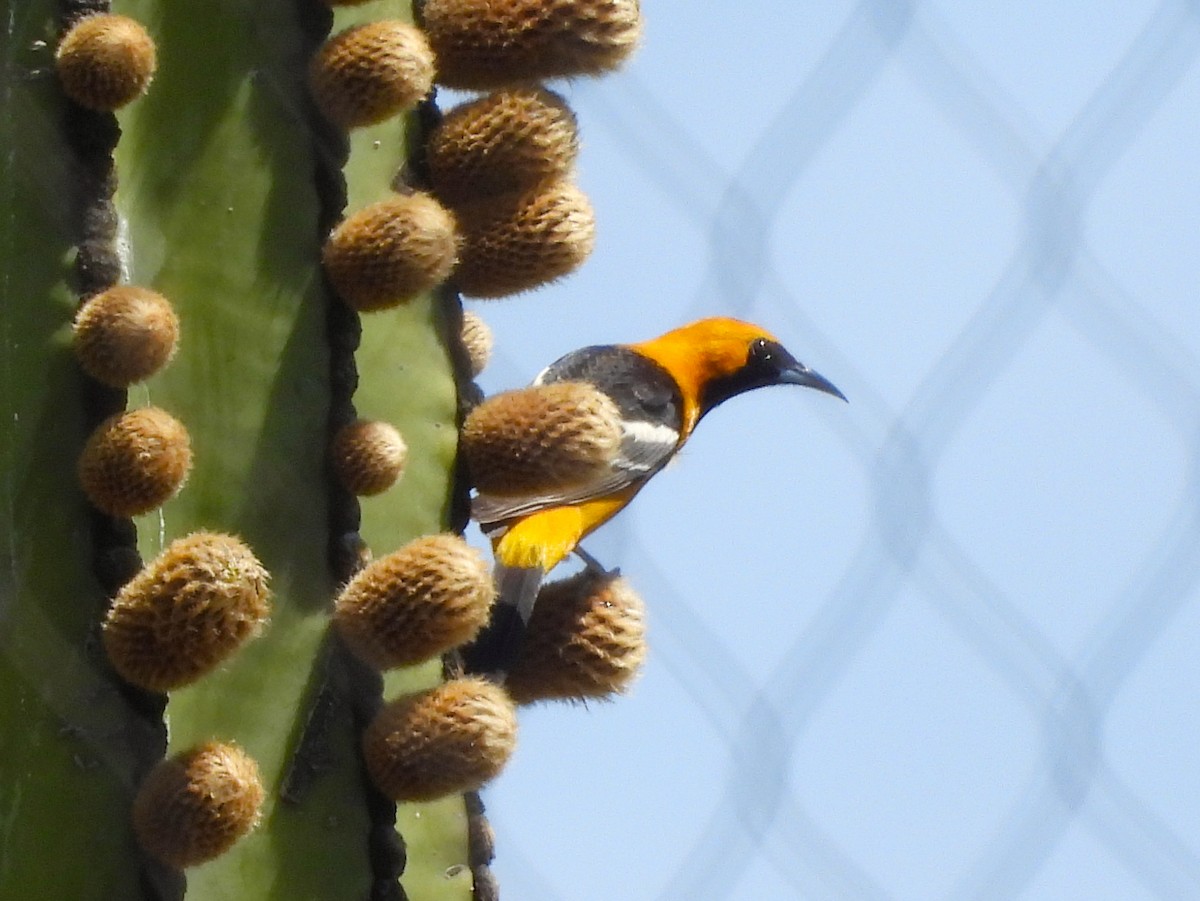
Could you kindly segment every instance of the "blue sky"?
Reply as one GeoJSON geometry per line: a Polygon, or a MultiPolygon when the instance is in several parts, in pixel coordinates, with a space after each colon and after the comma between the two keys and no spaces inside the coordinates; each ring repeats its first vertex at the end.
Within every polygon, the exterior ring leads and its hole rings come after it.
{"type": "Polygon", "coordinates": [[[851,397],[849,407],[817,393],[778,388],[735,399],[705,420],[684,455],[587,546],[630,578],[650,609],[650,659],[632,694],[612,704],[525,710],[517,756],[484,797],[498,835],[497,876],[510,899],[854,899],[1015,898],[1053,901],[1200,897],[1200,704],[1200,472],[1200,9],[1180,2],[790,3],[748,0],[719,18],[681,0],[644,3],[645,43],[623,75],[564,86],[584,132],[579,178],[598,211],[598,249],[579,274],[550,288],[505,302],[469,302],[495,329],[499,354],[481,381],[489,391],[522,384],[558,355],[583,344],[644,339],[700,315],[729,314],[759,321],[851,397]]]}

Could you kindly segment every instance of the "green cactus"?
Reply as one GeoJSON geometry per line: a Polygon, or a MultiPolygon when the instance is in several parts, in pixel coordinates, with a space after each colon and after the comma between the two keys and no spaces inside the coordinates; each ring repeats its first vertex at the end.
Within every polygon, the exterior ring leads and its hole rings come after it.
{"type": "MultiPolygon", "coordinates": [[[[328,638],[329,607],[354,553],[355,504],[331,484],[324,457],[331,427],[357,411],[396,424],[409,446],[408,470],[396,488],[361,503],[361,539],[378,554],[448,525],[453,507],[457,407],[453,340],[456,304],[437,295],[363,318],[355,394],[347,362],[359,322],[327,289],[320,267],[321,237],[340,214],[381,197],[409,153],[414,117],[356,131],[348,145],[317,114],[305,86],[308,59],[324,35],[360,19],[407,16],[407,11],[380,6],[332,14],[319,4],[232,0],[218,5],[117,0],[112,11],[140,20],[158,43],[158,72],[149,93],[117,114],[121,134],[113,152],[123,281],[155,288],[172,300],[181,322],[180,351],[166,370],[128,391],[128,406],[159,405],[188,426],[195,466],[180,495],[137,521],[136,549],[148,561],[170,540],[201,528],[239,534],[271,573],[274,611],[266,631],[218,670],[163,700],[120,683],[97,638],[110,592],[129,569],[132,550],[121,526],[91,511],[73,473],[89,427],[124,398],[83,378],[70,350],[70,326],[81,288],[115,276],[105,247],[92,262],[79,240],[113,231],[87,199],[106,194],[104,162],[116,136],[110,115],[87,113],[64,100],[51,66],[60,4],[46,0],[11,0],[7,7],[0,109],[0,668],[0,897],[94,899],[176,898],[181,881],[139,852],[128,820],[136,785],[157,759],[213,738],[239,743],[258,761],[268,790],[261,825],[225,855],[187,871],[186,898],[345,899],[401,897],[387,889],[389,806],[372,795],[361,769],[357,736],[380,687],[328,638]]],[[[403,885],[412,900],[470,897],[464,800],[453,798],[427,805],[402,805],[397,820],[407,851],[403,885]]],[[[384,679],[386,697],[440,680],[437,661],[384,679]]]]}

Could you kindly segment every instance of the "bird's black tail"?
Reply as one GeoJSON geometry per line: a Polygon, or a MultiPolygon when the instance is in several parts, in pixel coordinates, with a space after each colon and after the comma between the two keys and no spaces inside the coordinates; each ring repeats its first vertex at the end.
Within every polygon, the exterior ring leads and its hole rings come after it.
{"type": "Polygon", "coordinates": [[[545,573],[540,567],[526,568],[497,566],[494,576],[497,590],[497,598],[489,623],[472,644],[466,647],[463,653],[465,665],[468,672],[485,675],[497,682],[502,682],[517,657],[545,573]]]}

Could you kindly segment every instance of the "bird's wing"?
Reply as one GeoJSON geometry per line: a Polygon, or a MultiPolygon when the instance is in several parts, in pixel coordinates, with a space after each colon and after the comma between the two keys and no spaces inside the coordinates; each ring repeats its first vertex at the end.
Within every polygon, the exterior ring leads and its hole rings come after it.
{"type": "Polygon", "coordinates": [[[615,494],[647,479],[661,468],[671,457],[678,443],[677,434],[668,442],[659,434],[645,435],[641,429],[625,429],[618,455],[609,468],[597,478],[577,485],[542,493],[511,496],[478,493],[472,500],[472,517],[485,526],[553,507],[571,505],[615,494]]]}
{"type": "Polygon", "coordinates": [[[564,381],[586,381],[592,383],[614,401],[622,417],[622,440],[616,457],[608,468],[595,478],[581,484],[537,494],[512,496],[481,494],[473,499],[471,516],[485,526],[553,507],[575,504],[614,494],[646,480],[669,461],[680,445],[683,426],[682,399],[674,379],[656,363],[628,348],[620,346],[599,346],[581,349],[565,356],[542,372],[535,381],[535,385],[564,381]]]}

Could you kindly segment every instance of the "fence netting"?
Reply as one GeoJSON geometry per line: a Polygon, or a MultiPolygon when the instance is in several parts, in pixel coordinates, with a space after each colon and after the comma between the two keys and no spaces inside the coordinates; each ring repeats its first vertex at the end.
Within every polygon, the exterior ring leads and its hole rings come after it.
{"type": "MultiPolygon", "coordinates": [[[[869,0],[838,6],[840,20],[792,83],[766,88],[773,60],[693,59],[696,68],[727,65],[746,93],[773,91],[772,115],[726,159],[653,79],[654,58],[611,83],[572,89],[584,129],[613,147],[692,236],[694,281],[679,304],[679,322],[717,311],[769,324],[847,392],[853,409],[803,408],[855,470],[862,501],[848,552],[800,622],[767,655],[733,638],[718,618],[697,611],[696,588],[679,586],[680,562],[663,563],[658,523],[632,509],[608,527],[595,546],[632,576],[652,609],[652,664],[703,725],[696,740],[721,743],[719,772],[693,789],[706,799],[674,843],[663,840],[653,869],[622,856],[641,830],[675,830],[670,809],[644,810],[641,824],[610,823],[611,846],[581,845],[576,864],[542,858],[547,798],[527,798],[534,781],[494,794],[502,888],[514,897],[585,899],[620,896],[631,899],[1200,898],[1200,780],[1182,766],[1182,735],[1197,736],[1195,667],[1172,668],[1200,648],[1200,341],[1195,280],[1200,271],[1200,188],[1179,174],[1200,176],[1200,165],[1159,171],[1150,148],[1181,141],[1200,160],[1200,3],[1135,4],[1117,38],[1092,26],[1113,10],[1069,2],[1041,21],[1078,24],[1058,37],[1083,69],[1105,68],[1085,92],[1064,84],[1061,127],[1026,102],[1058,95],[1054,85],[1035,85],[1024,94],[994,74],[992,55],[1029,52],[988,43],[987,27],[963,28],[964,10],[951,4],[869,0]],[[835,164],[848,131],[885,144],[892,128],[881,93],[899,92],[938,124],[936,158],[959,158],[1006,223],[1006,239],[980,266],[947,257],[942,265],[961,274],[954,314],[891,309],[924,274],[895,269],[896,296],[842,298],[862,308],[856,327],[892,331],[875,339],[840,331],[800,285],[807,262],[781,252],[805,212],[795,208],[796,187],[835,164]],[[904,634],[894,623],[916,604],[946,642],[936,670],[972,700],[1019,724],[1021,753],[1008,768],[1002,751],[928,728],[914,742],[936,758],[948,748],[992,762],[946,772],[967,797],[951,809],[942,798],[911,797],[911,829],[970,833],[962,851],[939,859],[895,861],[905,842],[874,847],[853,824],[870,821],[875,803],[891,823],[905,790],[886,800],[846,785],[815,791],[806,785],[840,777],[799,767],[820,740],[826,755],[855,754],[905,719],[877,721],[873,704],[841,714],[856,727],[830,734],[829,705],[853,703],[865,658],[904,634]],[[1040,537],[1036,559],[1003,558],[1005,523],[981,506],[973,524],[953,492],[974,480],[1025,496],[1023,530],[1040,537]],[[1112,404],[1112,434],[1066,417],[1019,419],[1065,384],[1093,385],[1095,420],[1112,404]],[[1127,208],[1130,221],[1168,209],[1193,231],[1114,253],[1127,208]],[[1096,498],[1130,497],[1125,521],[1117,499],[1064,510],[1059,493],[1071,479],[1073,441],[1082,468],[1096,467],[1096,498]],[[906,371],[892,375],[863,351],[889,341],[911,346],[906,371]],[[1012,465],[962,449],[986,445],[991,422],[1000,448],[1023,445],[1028,455],[1012,465]],[[1113,566],[1098,574],[1073,569],[1111,541],[1113,566]],[[863,808],[844,819],[822,800],[836,795],[863,808]],[[1125,711],[1113,722],[1119,700],[1133,696],[1144,717],[1125,711]],[[601,870],[613,879],[600,885],[578,874],[601,870]],[[1103,479],[1106,452],[1121,484],[1103,479]],[[1039,596],[1033,584],[1064,589],[1039,596]]],[[[935,221],[955,200],[931,195],[929,254],[937,258],[942,229],[986,227],[967,216],[958,227],[935,221]]],[[[647,19],[675,15],[681,33],[708,11],[647,3],[647,19]]],[[[785,30],[793,5],[754,3],[727,16],[771,16],[785,30]]],[[[583,773],[570,807],[582,821],[592,818],[591,789],[583,773]]],[[[1029,58],[1030,80],[1053,77],[1053,61],[1029,58]]],[[[694,452],[732,469],[730,445],[694,452]]],[[[664,241],[650,215],[642,242],[664,241]]],[[[746,617],[753,600],[737,601],[726,616],[746,617]]],[[[661,501],[697,511],[695,496],[661,501]]],[[[860,267],[893,266],[889,259],[860,258],[860,267]]],[[[637,743],[623,745],[622,757],[648,753],[637,743]]],[[[931,639],[920,653],[937,660],[940,646],[931,639]]],[[[947,172],[952,195],[965,177],[947,172]]],[[[695,517],[737,515],[721,508],[695,517]]]]}

